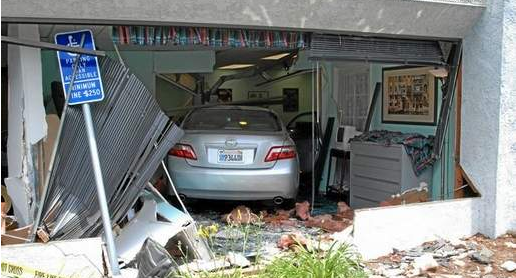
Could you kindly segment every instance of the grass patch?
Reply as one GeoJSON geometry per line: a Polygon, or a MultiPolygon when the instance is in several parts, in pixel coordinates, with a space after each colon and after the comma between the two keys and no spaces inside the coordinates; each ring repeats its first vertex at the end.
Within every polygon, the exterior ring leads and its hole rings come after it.
{"type": "Polygon", "coordinates": [[[366,278],[367,275],[359,264],[359,260],[350,250],[347,246],[343,245],[338,246],[334,245],[328,251],[321,253],[301,246],[297,246],[297,250],[289,255],[275,259],[271,264],[266,267],[264,271],[259,277],[263,278],[269,277],[282,278],[366,278]]]}
{"type": "MultiPolygon", "coordinates": [[[[360,259],[354,251],[346,245],[334,244],[328,251],[322,251],[318,248],[307,247],[298,243],[295,246],[295,250],[284,254],[280,257],[277,257],[264,266],[261,260],[261,255],[259,251],[262,243],[261,233],[262,225],[227,225],[223,230],[227,235],[239,234],[244,236],[234,238],[230,236],[224,247],[225,251],[218,255],[225,259],[228,251],[233,251],[245,253],[248,247],[247,242],[251,236],[257,236],[257,242],[258,252],[255,263],[256,269],[250,273],[244,269],[238,267],[222,270],[209,272],[207,271],[193,272],[189,270],[184,273],[176,272],[168,277],[173,278],[277,278],[366,278],[368,276],[360,264],[360,259]]],[[[206,239],[211,247],[215,246],[213,236],[220,230],[216,224],[211,226],[199,227],[199,233],[200,237],[206,239]]]]}

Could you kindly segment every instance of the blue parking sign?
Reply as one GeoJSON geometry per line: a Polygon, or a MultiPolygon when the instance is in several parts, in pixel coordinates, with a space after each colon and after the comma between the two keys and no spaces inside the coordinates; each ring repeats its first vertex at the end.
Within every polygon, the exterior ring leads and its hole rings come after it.
{"type": "MultiPolygon", "coordinates": [[[[62,83],[65,94],[68,92],[72,78],[73,69],[76,58],[80,56],[71,92],[69,97],[68,104],[70,105],[101,101],[104,97],[104,92],[101,79],[97,56],[93,56],[62,51],[57,51],[62,83]]],[[[91,30],[76,31],[55,34],[55,43],[61,45],[72,47],[80,47],[82,36],[84,35],[83,49],[95,50],[95,46],[91,30]]]]}

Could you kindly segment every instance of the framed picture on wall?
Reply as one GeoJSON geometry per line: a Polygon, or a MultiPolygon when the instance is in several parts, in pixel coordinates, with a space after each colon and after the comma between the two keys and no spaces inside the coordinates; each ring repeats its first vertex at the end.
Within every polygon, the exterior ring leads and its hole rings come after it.
{"type": "Polygon", "coordinates": [[[298,112],[299,108],[299,89],[297,88],[284,88],[283,91],[283,111],[286,112],[298,112]]]}
{"type": "Polygon", "coordinates": [[[382,123],[406,124],[435,125],[437,112],[437,78],[430,73],[431,67],[394,67],[392,68],[384,68],[382,79],[383,88],[382,97],[382,123]]]}
{"type": "Polygon", "coordinates": [[[269,92],[267,91],[248,91],[248,99],[265,99],[269,98],[269,92]]]}

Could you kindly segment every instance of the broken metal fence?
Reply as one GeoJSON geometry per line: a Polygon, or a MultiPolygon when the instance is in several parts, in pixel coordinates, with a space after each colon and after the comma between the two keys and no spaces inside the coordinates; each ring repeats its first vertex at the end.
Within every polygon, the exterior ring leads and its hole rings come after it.
{"type": "MultiPolygon", "coordinates": [[[[182,130],[172,123],[166,115],[162,112],[150,91],[146,89],[142,82],[123,65],[109,58],[100,58],[101,73],[106,93],[104,101],[91,104],[94,123],[111,219],[113,225],[119,223],[134,204],[139,195],[169,150],[183,135],[182,130]]],[[[93,172],[88,151],[85,128],[80,107],[69,106],[66,110],[62,131],[48,185],[46,198],[42,210],[42,219],[38,229],[45,231],[51,240],[93,237],[102,234],[102,224],[93,172]]]]}

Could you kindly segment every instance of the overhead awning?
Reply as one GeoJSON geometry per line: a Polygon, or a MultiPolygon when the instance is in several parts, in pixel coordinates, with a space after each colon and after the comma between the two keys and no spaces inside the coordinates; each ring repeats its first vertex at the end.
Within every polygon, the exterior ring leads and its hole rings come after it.
{"type": "Polygon", "coordinates": [[[379,38],[352,36],[346,35],[312,34],[309,58],[320,60],[352,60],[387,63],[445,65],[445,60],[444,55],[438,41],[379,38]]]}

